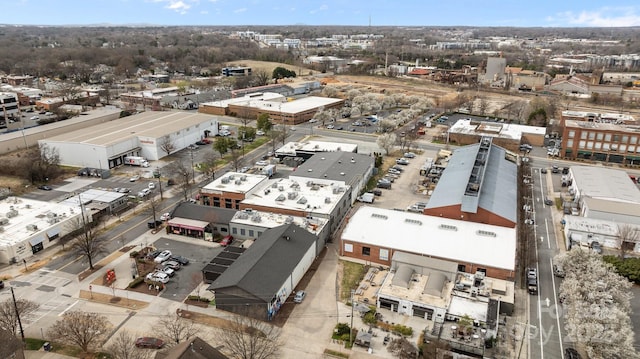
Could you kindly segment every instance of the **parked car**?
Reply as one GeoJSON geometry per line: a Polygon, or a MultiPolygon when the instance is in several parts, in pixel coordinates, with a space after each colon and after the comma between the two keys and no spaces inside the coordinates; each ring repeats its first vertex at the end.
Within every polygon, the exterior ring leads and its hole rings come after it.
{"type": "Polygon", "coordinates": [[[150,281],[159,282],[165,284],[169,282],[170,278],[168,274],[162,271],[158,271],[156,272],[148,273],[146,277],[146,280],[150,281]]]}
{"type": "Polygon", "coordinates": [[[592,251],[598,254],[602,254],[602,248],[599,242],[595,241],[593,241],[592,243],[591,241],[590,247],[592,251]]]}
{"type": "MultiPolygon", "coordinates": [[[[181,267],[180,263],[172,257],[171,256],[170,260],[166,261],[163,265],[172,269],[175,271],[180,269],[181,267]]],[[[187,262],[188,264],[188,261],[187,262]]]]}
{"type": "Polygon", "coordinates": [[[416,154],[412,152],[407,152],[406,154],[405,152],[403,157],[411,159],[416,157],[416,154]]]}
{"type": "Polygon", "coordinates": [[[261,130],[257,130],[259,131],[256,131],[256,135],[259,136],[264,136],[265,134],[265,132],[261,130]]]}
{"type": "Polygon", "coordinates": [[[332,124],[329,125],[325,128],[329,129],[333,129],[336,127],[332,124]]]}
{"type": "Polygon", "coordinates": [[[424,209],[426,208],[427,204],[426,202],[418,202],[414,204],[409,206],[408,205],[407,211],[417,213],[423,213],[424,209]]]}
{"type": "Polygon", "coordinates": [[[164,213],[160,216],[160,220],[165,221],[171,219],[171,217],[170,213],[166,212],[168,213],[164,213]]]}
{"type": "Polygon", "coordinates": [[[170,277],[173,277],[175,274],[175,269],[172,268],[168,266],[165,266],[162,270],[162,272],[166,274],[170,277]]]}
{"type": "Polygon", "coordinates": [[[186,258],[182,256],[179,256],[175,255],[177,256],[173,256],[169,259],[172,261],[178,262],[181,265],[187,265],[189,264],[189,260],[186,258]]]}
{"type": "Polygon", "coordinates": [[[137,181],[140,177],[139,175],[135,175],[131,177],[130,177],[129,181],[132,182],[133,182],[137,181]]]}
{"type": "Polygon", "coordinates": [[[163,340],[157,338],[147,337],[141,337],[136,339],[135,344],[136,348],[160,349],[164,346],[164,344],[163,340]]]}
{"type": "Polygon", "coordinates": [[[527,270],[527,277],[530,278],[537,278],[537,269],[532,267],[529,267],[527,270]]]}
{"type": "Polygon", "coordinates": [[[549,206],[553,205],[553,200],[549,199],[550,198],[545,198],[544,203],[544,204],[549,206]]]}
{"type": "Polygon", "coordinates": [[[306,292],[302,290],[300,290],[295,294],[294,299],[294,303],[301,303],[304,299],[306,296],[306,292]]]}
{"type": "Polygon", "coordinates": [[[545,168],[541,168],[541,170],[540,170],[542,174],[546,174],[547,173],[547,169],[545,168]]]}
{"type": "Polygon", "coordinates": [[[147,254],[147,258],[154,259],[163,251],[158,249],[153,251],[147,254]]]}
{"type": "Polygon", "coordinates": [[[315,123],[319,121],[318,120],[314,118],[311,119],[307,122],[311,123],[315,123]]]}
{"type": "Polygon", "coordinates": [[[53,188],[47,185],[42,185],[38,187],[38,189],[47,191],[51,191],[52,189],[53,188]]]}
{"type": "Polygon", "coordinates": [[[243,167],[238,171],[241,173],[246,173],[249,169],[249,167],[245,167],[247,166],[243,167]]]}
{"type": "Polygon", "coordinates": [[[171,251],[167,250],[163,250],[156,258],[155,256],[154,262],[159,263],[161,263],[168,260],[171,256],[172,255],[171,251]]]}
{"type": "Polygon", "coordinates": [[[404,158],[400,158],[396,160],[396,164],[403,165],[408,165],[409,163],[409,162],[406,158],[402,157],[404,158]]]}
{"type": "Polygon", "coordinates": [[[130,189],[128,188],[118,188],[117,192],[120,193],[129,193],[130,191],[130,189]]]}
{"type": "Polygon", "coordinates": [[[552,173],[559,173],[559,167],[554,165],[552,168],[552,173]]]}
{"type": "Polygon", "coordinates": [[[148,224],[148,228],[151,229],[159,228],[162,224],[163,222],[160,220],[151,220],[146,224],[148,224]]]}
{"type": "Polygon", "coordinates": [[[138,194],[138,197],[142,198],[143,197],[144,197],[150,194],[151,191],[148,188],[144,188],[146,189],[142,189],[138,194]]]}
{"type": "Polygon", "coordinates": [[[221,246],[225,247],[231,244],[233,240],[233,236],[229,235],[223,238],[220,243],[221,246]]]}
{"type": "Polygon", "coordinates": [[[382,195],[382,191],[379,189],[374,189],[370,191],[372,192],[370,193],[372,193],[376,196],[380,196],[382,195]]]}
{"type": "Polygon", "coordinates": [[[377,186],[378,188],[391,189],[391,182],[387,180],[379,180],[377,184],[377,186]]]}
{"type": "Polygon", "coordinates": [[[207,143],[201,140],[196,142],[195,141],[195,145],[202,146],[207,144],[207,143]]]}
{"type": "Polygon", "coordinates": [[[155,189],[155,183],[151,182],[149,182],[148,185],[148,189],[155,189]]]}

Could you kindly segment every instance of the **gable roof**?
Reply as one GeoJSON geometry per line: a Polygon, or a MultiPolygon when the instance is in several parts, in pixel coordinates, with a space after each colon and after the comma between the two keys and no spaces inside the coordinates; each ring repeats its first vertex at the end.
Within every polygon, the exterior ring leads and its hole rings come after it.
{"type": "Polygon", "coordinates": [[[155,359],[230,359],[228,357],[197,336],[188,340],[178,344],[165,352],[158,352],[155,357],[155,359]]]}
{"type": "Polygon", "coordinates": [[[219,291],[224,288],[237,287],[254,296],[266,302],[270,301],[310,248],[314,248],[317,237],[294,224],[287,224],[266,230],[236,261],[209,286],[208,291],[219,291]]]}
{"type": "Polygon", "coordinates": [[[173,210],[172,215],[173,218],[183,218],[207,222],[208,223],[220,223],[229,224],[236,212],[236,210],[195,204],[188,202],[182,202],[173,210]]]}
{"type": "Polygon", "coordinates": [[[455,151],[436,186],[426,208],[429,209],[456,205],[460,205],[463,212],[477,213],[477,209],[481,208],[515,223],[517,219],[517,166],[514,162],[507,159],[507,151],[501,147],[491,144],[485,156],[481,155],[481,143],[460,147],[455,151]],[[479,179],[479,187],[476,195],[469,195],[468,190],[471,185],[472,177],[479,179]],[[484,168],[478,172],[479,165],[484,168]]]}

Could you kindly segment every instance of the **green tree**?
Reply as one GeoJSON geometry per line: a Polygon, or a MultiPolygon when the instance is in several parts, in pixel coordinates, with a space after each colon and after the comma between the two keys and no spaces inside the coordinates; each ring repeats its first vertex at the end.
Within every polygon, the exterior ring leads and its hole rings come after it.
{"type": "Polygon", "coordinates": [[[238,131],[238,138],[243,139],[251,139],[255,138],[256,134],[256,129],[252,127],[247,126],[245,127],[240,127],[238,131]]]}
{"type": "Polygon", "coordinates": [[[256,125],[258,129],[263,131],[266,132],[270,131],[273,125],[270,120],[270,118],[268,114],[264,113],[258,116],[256,125]]]}
{"type": "Polygon", "coordinates": [[[539,108],[530,113],[527,120],[527,124],[533,126],[539,126],[543,127],[546,126],[547,122],[547,114],[544,108],[539,108]]]}
{"type": "Polygon", "coordinates": [[[229,148],[230,145],[229,140],[227,137],[218,137],[215,141],[213,145],[213,148],[220,153],[221,157],[228,152],[229,148]]]}
{"type": "Polygon", "coordinates": [[[291,77],[296,77],[296,75],[295,71],[292,71],[282,67],[277,67],[273,70],[272,77],[272,78],[277,79],[279,79],[291,77]]]}

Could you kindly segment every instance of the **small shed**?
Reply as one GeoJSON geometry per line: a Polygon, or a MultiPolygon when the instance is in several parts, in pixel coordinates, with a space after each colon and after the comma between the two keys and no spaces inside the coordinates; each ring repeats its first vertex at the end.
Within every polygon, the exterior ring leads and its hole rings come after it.
{"type": "Polygon", "coordinates": [[[371,346],[372,334],[367,332],[361,329],[358,333],[354,342],[354,344],[364,347],[368,347],[367,348],[371,346]]]}

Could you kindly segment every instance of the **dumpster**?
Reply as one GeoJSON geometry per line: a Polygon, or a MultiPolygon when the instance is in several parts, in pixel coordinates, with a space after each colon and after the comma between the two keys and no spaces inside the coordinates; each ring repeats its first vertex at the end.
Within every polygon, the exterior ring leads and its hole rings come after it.
{"type": "Polygon", "coordinates": [[[52,349],[52,347],[50,343],[49,342],[45,342],[43,345],[43,350],[46,351],[51,351],[52,349]]]}

